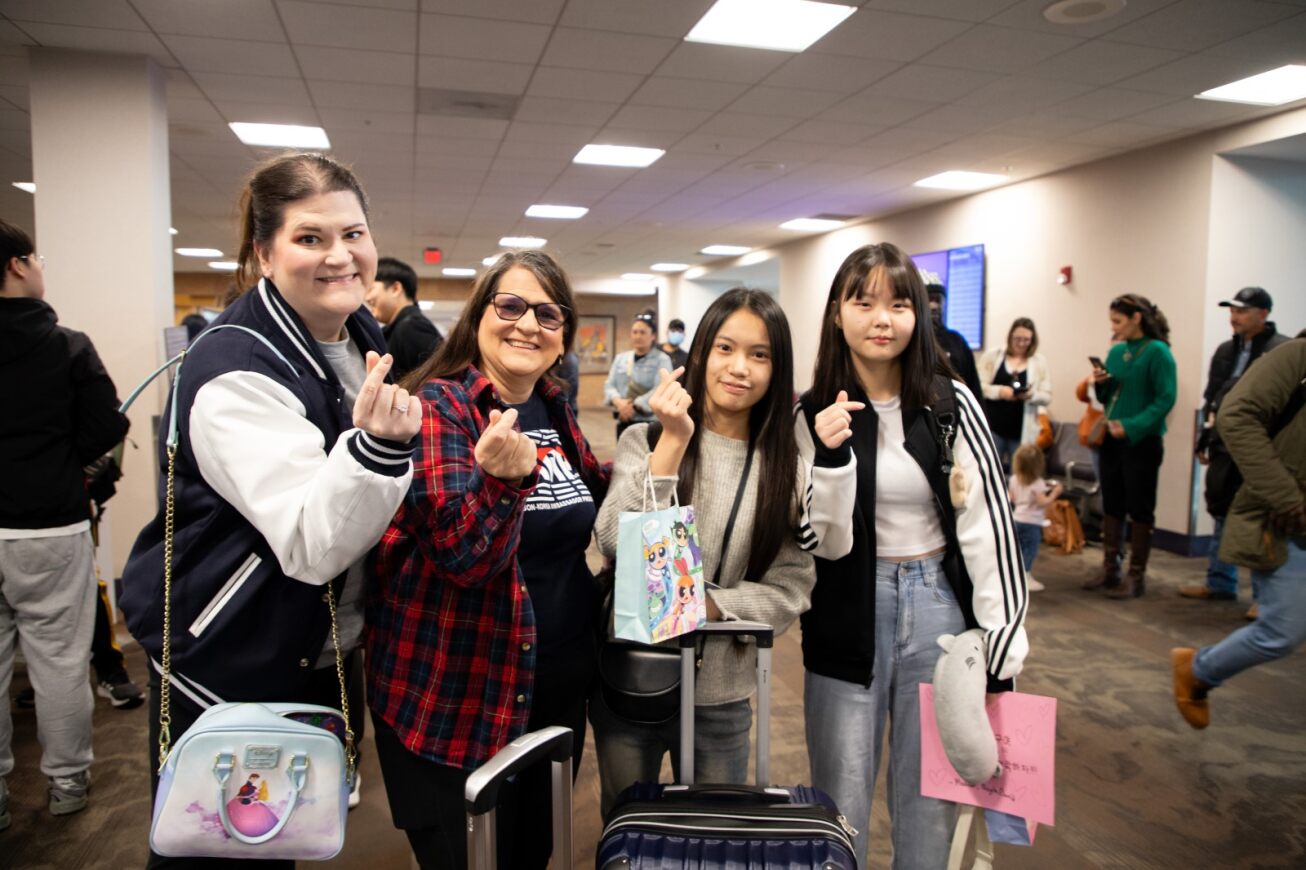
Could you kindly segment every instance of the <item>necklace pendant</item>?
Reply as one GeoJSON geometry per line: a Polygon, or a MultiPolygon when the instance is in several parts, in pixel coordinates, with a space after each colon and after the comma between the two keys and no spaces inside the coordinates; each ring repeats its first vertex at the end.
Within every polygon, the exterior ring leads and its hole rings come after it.
{"type": "Polygon", "coordinates": [[[1123,359],[1127,362],[1132,360],[1132,353],[1128,351],[1123,354],[1123,359]]]}

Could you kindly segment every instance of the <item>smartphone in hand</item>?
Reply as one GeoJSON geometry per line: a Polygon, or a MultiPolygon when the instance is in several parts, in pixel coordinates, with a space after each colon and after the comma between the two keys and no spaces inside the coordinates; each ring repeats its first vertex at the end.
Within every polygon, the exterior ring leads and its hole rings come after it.
{"type": "Polygon", "coordinates": [[[1105,370],[1105,366],[1103,360],[1097,356],[1089,356],[1089,360],[1092,366],[1096,369],[1100,369],[1105,370]]]}

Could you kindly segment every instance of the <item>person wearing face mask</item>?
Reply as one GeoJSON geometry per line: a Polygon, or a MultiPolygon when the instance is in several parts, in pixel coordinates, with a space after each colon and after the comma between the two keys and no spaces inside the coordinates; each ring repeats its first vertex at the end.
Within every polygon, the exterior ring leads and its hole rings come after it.
{"type": "MultiPolygon", "coordinates": [[[[632,425],[619,440],[610,493],[599,514],[596,535],[600,551],[610,559],[616,555],[620,513],[641,510],[650,476],[659,506],[669,504],[674,491],[682,505],[694,505],[705,579],[717,584],[706,592],[708,619],[765,622],[782,634],[807,607],[814,576],[812,557],[799,548],[802,526],[800,495],[806,483],[794,436],[792,417],[792,350],[788,322],[778,303],[764,292],[739,288],[728,291],[710,305],[695,332],[683,385],[676,379],[682,371],[662,372],[648,401],[662,429],[652,446],[648,425],[632,425]]],[[[706,640],[696,681],[694,765],[698,781],[743,784],[747,774],[756,646],[735,639],[719,637],[706,640]]],[[[664,754],[669,751],[679,778],[679,718],[657,726],[636,724],[613,713],[596,692],[589,707],[600,768],[602,812],[606,816],[617,794],[636,781],[656,781],[664,754]]]]}
{"type": "MultiPolygon", "coordinates": [[[[611,471],[594,457],[559,384],[549,373],[572,346],[578,320],[569,283],[556,262],[542,251],[506,253],[483,274],[441,350],[404,381],[425,408],[412,486],[378,546],[372,574],[376,592],[369,605],[367,637],[368,691],[377,748],[395,826],[404,830],[421,867],[460,870],[467,864],[463,790],[468,774],[525,732],[560,724],[576,733],[573,775],[579,768],[585,732],[585,704],[597,661],[594,636],[595,586],[584,556],[611,471]]],[[[521,774],[500,800],[500,866],[544,869],[551,853],[548,766],[539,765],[521,774]]]]}
{"type": "Polygon", "coordinates": [[[1021,444],[1034,442],[1039,434],[1038,411],[1050,404],[1052,397],[1051,379],[1046,358],[1038,352],[1038,336],[1033,320],[1022,317],[1013,321],[1004,347],[988,351],[980,358],[979,371],[987,418],[1005,468],[1010,469],[1011,456],[1021,444]]]}
{"type": "Polygon", "coordinates": [[[679,319],[673,319],[668,323],[667,341],[660,347],[670,358],[672,368],[680,368],[686,365],[688,358],[688,353],[683,346],[685,335],[685,323],[679,319]]]}
{"type": "MultiPolygon", "coordinates": [[[[378,262],[364,192],[352,172],[322,154],[291,154],[264,163],[252,175],[241,198],[240,286],[248,287],[190,348],[171,395],[180,437],[175,460],[175,540],[172,551],[170,729],[174,742],[214,703],[270,700],[341,707],[337,665],[351,672],[363,627],[364,563],[409,487],[415,436],[421,426],[422,406],[387,379],[392,363],[379,328],[363,302],[378,262]],[[332,642],[334,606],[339,643],[332,642]]],[[[168,430],[159,430],[160,510],[136,541],[124,571],[121,604],[128,628],[152,660],[149,770],[157,783],[161,683],[158,672],[164,646],[165,498],[168,430]]],[[[192,866],[192,860],[150,857],[149,867],[192,866]]],[[[284,868],[294,862],[259,862],[284,868]]]]}
{"type": "Polygon", "coordinates": [[[1028,596],[1004,476],[977,401],[961,383],[941,374],[920,275],[912,261],[891,243],[860,247],[847,257],[836,274],[827,299],[811,390],[801,397],[795,426],[801,455],[813,465],[809,513],[817,575],[810,609],[802,617],[805,722],[813,786],[828,793],[854,828],[858,861],[867,857],[871,805],[887,726],[890,775],[888,781],[894,867],[931,870],[947,867],[957,805],[922,796],[919,683],[930,682],[939,656],[938,636],[978,628],[984,631],[989,691],[1009,690],[1029,650],[1024,625],[1028,596]]]}
{"type": "Polygon", "coordinates": [[[657,329],[656,314],[650,309],[642,312],[633,319],[630,330],[631,349],[616,356],[604,385],[604,404],[612,406],[617,422],[616,435],[618,439],[629,426],[637,422],[649,422],[655,418],[649,404],[650,395],[659,382],[659,370],[672,370],[670,358],[660,349],[654,346],[657,329]]]}

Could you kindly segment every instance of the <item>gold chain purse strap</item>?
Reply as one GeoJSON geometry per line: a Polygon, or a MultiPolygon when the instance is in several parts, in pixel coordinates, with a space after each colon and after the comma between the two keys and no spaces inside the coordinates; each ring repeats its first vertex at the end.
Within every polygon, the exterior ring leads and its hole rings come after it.
{"type": "MultiPolygon", "coordinates": [[[[168,438],[166,444],[168,462],[165,504],[164,543],[163,561],[164,589],[161,666],[158,769],[161,774],[171,748],[170,684],[171,662],[171,591],[173,567],[175,515],[175,459],[179,441],[177,399],[184,360],[189,350],[208,335],[220,329],[238,329],[256,338],[284,362],[294,376],[298,377],[298,372],[278,349],[264,336],[249,328],[233,324],[224,324],[209,327],[192,341],[190,347],[163,364],[133,390],[119,408],[124,413],[147,386],[160,374],[173,365],[177,365],[172,388],[168,438]]],[[[340,693],[342,715],[345,727],[345,750],[348,782],[352,785],[356,774],[357,755],[354,732],[351,725],[343,657],[339,640],[335,595],[329,580],[325,585],[331,621],[331,634],[340,693]]]]}

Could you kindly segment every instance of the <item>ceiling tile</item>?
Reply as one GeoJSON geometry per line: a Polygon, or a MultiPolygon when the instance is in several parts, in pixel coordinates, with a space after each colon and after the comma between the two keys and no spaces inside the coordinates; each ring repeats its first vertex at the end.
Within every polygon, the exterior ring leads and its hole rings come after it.
{"type": "Polygon", "coordinates": [[[1124,118],[1172,103],[1174,98],[1169,95],[1129,90],[1118,88],[1103,88],[1057,104],[1056,111],[1065,113],[1071,116],[1108,121],[1124,118]]]}
{"type": "Polygon", "coordinates": [[[595,125],[570,125],[514,121],[509,127],[505,137],[507,141],[552,143],[575,145],[578,151],[580,146],[591,141],[599,128],[595,125]]]}
{"type": "Polygon", "coordinates": [[[1165,49],[1099,40],[1093,40],[1035,65],[1026,70],[1026,75],[1073,81],[1090,84],[1105,85],[1165,64],[1182,57],[1182,53],[1165,49]]]}
{"type": "Polygon", "coordinates": [[[1000,118],[994,118],[990,110],[980,106],[963,103],[955,103],[934,108],[909,118],[913,127],[954,131],[959,134],[986,129],[1000,122],[1000,118]]]}
{"type": "Polygon", "coordinates": [[[93,28],[145,31],[150,29],[126,0],[99,0],[95,3],[50,2],[50,0],[4,0],[0,5],[0,14],[13,21],[71,25],[93,28]]]}
{"type": "Polygon", "coordinates": [[[235,100],[253,103],[282,103],[290,105],[310,105],[309,94],[302,80],[298,78],[282,78],[211,72],[194,72],[192,78],[207,97],[216,102],[223,100],[235,100]]]}
{"type": "Polygon", "coordinates": [[[651,73],[677,44],[677,40],[666,38],[559,27],[555,29],[542,61],[546,65],[593,70],[608,70],[618,72],[651,73]]]}
{"type": "Polygon", "coordinates": [[[815,52],[904,61],[912,61],[968,30],[970,25],[961,21],[951,21],[936,17],[901,14],[863,7],[808,49],[815,52]]]}
{"type": "Polygon", "coordinates": [[[1181,0],[1154,13],[1111,32],[1111,40],[1190,52],[1202,50],[1235,37],[1260,29],[1301,11],[1290,6],[1253,0],[1181,0]]]}
{"type": "Polygon", "coordinates": [[[514,120],[529,122],[551,122],[565,124],[600,126],[608,122],[619,108],[619,104],[613,103],[563,99],[533,96],[528,95],[522,99],[514,116],[514,120]]]}
{"type": "Polygon", "coordinates": [[[796,120],[792,118],[772,115],[748,114],[733,112],[722,112],[713,117],[699,128],[698,132],[711,134],[718,133],[726,135],[767,139],[775,137],[795,126],[796,120]]]}
{"type": "MultiPolygon", "coordinates": [[[[310,105],[304,104],[285,104],[274,102],[251,102],[241,99],[220,99],[214,101],[217,110],[227,122],[295,124],[309,126],[317,126],[323,123],[321,114],[310,105]]],[[[235,136],[228,130],[228,135],[235,136]]]]}
{"type": "Polygon", "coordinates": [[[524,92],[531,76],[532,69],[529,65],[492,61],[418,56],[418,82],[420,86],[458,90],[483,91],[495,93],[520,94],[524,92]]]}
{"type": "Polygon", "coordinates": [[[423,140],[445,137],[459,139],[498,140],[502,138],[508,127],[509,121],[485,119],[418,115],[416,119],[419,151],[423,140]]]}
{"type": "Polygon", "coordinates": [[[818,114],[844,99],[844,94],[835,92],[801,89],[766,87],[759,86],[752,89],[728,108],[732,112],[770,114],[792,118],[806,118],[818,114]]]}
{"type": "Polygon", "coordinates": [[[744,92],[748,86],[740,83],[721,82],[654,76],[647,79],[629,99],[630,104],[639,105],[694,109],[720,110],[744,92]]]}
{"type": "Polygon", "coordinates": [[[1077,134],[1075,138],[1075,142],[1093,146],[1128,147],[1137,147],[1175,136],[1174,130],[1125,121],[1114,121],[1077,134]]]}
{"type": "Polygon", "coordinates": [[[1246,35],[1214,45],[1208,51],[1213,55],[1222,55],[1256,61],[1267,69],[1291,63],[1302,63],[1305,59],[1303,49],[1306,44],[1306,11],[1290,19],[1284,20],[1246,35]]]}
{"type": "Polygon", "coordinates": [[[443,13],[512,21],[520,21],[551,25],[556,23],[566,0],[532,0],[525,2],[518,0],[421,0],[422,11],[426,13],[443,13]]]}
{"type": "Polygon", "coordinates": [[[208,100],[173,99],[169,98],[167,108],[169,125],[187,122],[224,123],[224,119],[220,116],[215,108],[208,100]]]}
{"type": "Polygon", "coordinates": [[[644,0],[570,0],[560,20],[560,25],[677,38],[683,38],[712,6],[715,0],[659,0],[655,4],[644,0]]]}
{"type": "Polygon", "coordinates": [[[872,94],[860,94],[849,98],[822,113],[819,117],[821,120],[851,123],[860,123],[887,126],[896,125],[923,114],[935,108],[935,104],[916,100],[901,99],[872,94]]]}
{"type": "Polygon", "coordinates": [[[579,150],[576,145],[568,143],[553,143],[506,141],[499,145],[498,155],[508,157],[534,157],[566,160],[571,161],[579,150]]]}
{"type": "Polygon", "coordinates": [[[132,4],[155,32],[162,34],[176,34],[264,42],[284,42],[286,37],[271,0],[224,0],[220,3],[214,3],[210,0],[132,0],[132,4]]]}
{"type": "Polygon", "coordinates": [[[758,49],[684,42],[674,49],[656,70],[659,75],[687,78],[698,78],[710,80],[756,84],[792,57],[791,53],[758,49]]]}
{"type": "Polygon", "coordinates": [[[420,34],[417,51],[424,54],[477,59],[492,58],[532,64],[538,60],[550,35],[550,28],[542,25],[499,21],[461,16],[424,14],[420,16],[420,34]]]}
{"type": "Polygon", "coordinates": [[[841,149],[842,145],[831,143],[813,143],[777,138],[763,144],[746,155],[750,160],[773,161],[788,164],[803,164],[824,158],[841,149]]]}
{"type": "Polygon", "coordinates": [[[177,61],[158,38],[151,33],[138,31],[99,29],[95,28],[41,23],[23,23],[23,30],[42,46],[114,53],[149,55],[165,67],[176,67],[177,61]]]}
{"type": "Polygon", "coordinates": [[[614,126],[637,130],[688,132],[697,128],[714,115],[713,111],[653,106],[627,105],[619,110],[613,117],[610,123],[614,126]]]}
{"type": "Polygon", "coordinates": [[[986,23],[1029,30],[1059,33],[1069,33],[1081,37],[1097,37],[1118,29],[1129,22],[1139,19],[1178,1],[1176,0],[1129,0],[1119,12],[1101,21],[1081,22],[1071,25],[1060,24],[1049,21],[1042,14],[1044,9],[1050,5],[1050,0],[1021,0],[990,19],[986,23]]]}
{"type": "Polygon", "coordinates": [[[8,21],[0,21],[0,54],[20,56],[26,57],[26,49],[22,46],[34,44],[32,40],[13,24],[8,21]]]}
{"type": "Polygon", "coordinates": [[[880,80],[863,91],[863,94],[940,103],[951,102],[1000,78],[998,74],[955,69],[917,63],[911,64],[880,80]]]}
{"type": "Polygon", "coordinates": [[[979,25],[922,57],[922,61],[941,66],[1006,73],[1015,73],[1057,54],[1081,44],[1083,40],[1073,36],[1057,34],[1039,34],[1029,31],[985,25],[979,25]]]}
{"type": "Polygon", "coordinates": [[[853,93],[897,70],[902,64],[892,60],[880,60],[840,55],[804,52],[792,58],[762,82],[765,86],[798,88],[853,93]]]}
{"type": "Polygon", "coordinates": [[[1239,57],[1222,56],[1207,52],[1188,56],[1140,74],[1117,81],[1114,86],[1130,89],[1173,94],[1177,96],[1191,96],[1217,86],[1265,71],[1265,66],[1257,61],[1239,57]]]}
{"type": "Polygon", "coordinates": [[[396,112],[382,111],[375,108],[323,107],[317,110],[329,135],[333,129],[350,129],[375,135],[390,134],[412,136],[415,128],[415,115],[411,112],[396,112]]]}
{"type": "Polygon", "coordinates": [[[1142,119],[1151,125],[1184,128],[1219,126],[1230,124],[1255,114],[1260,107],[1227,102],[1183,98],[1163,107],[1149,110],[1142,119]]]}
{"type": "Polygon", "coordinates": [[[1065,112],[1058,106],[1008,119],[1003,121],[1001,127],[1005,131],[1028,136],[1048,138],[1061,138],[1071,136],[1082,130],[1097,126],[1101,121],[1094,119],[1076,117],[1065,112]]]}
{"type": "Polygon", "coordinates": [[[870,149],[882,149],[894,151],[928,151],[939,147],[959,138],[957,133],[948,131],[912,127],[905,125],[889,129],[862,142],[859,147],[870,149]]]}
{"type": "Polygon", "coordinates": [[[245,74],[287,77],[298,77],[300,72],[293,55],[284,47],[262,42],[189,36],[165,35],[160,37],[186,70],[193,72],[227,72],[238,70],[245,74]]]}
{"type": "Polygon", "coordinates": [[[713,133],[701,131],[688,135],[674,145],[676,152],[699,153],[715,155],[742,155],[765,143],[765,138],[713,133]]]}
{"type": "Polygon", "coordinates": [[[308,85],[315,104],[320,107],[367,109],[386,112],[413,112],[415,108],[416,90],[410,86],[382,85],[347,82],[329,82],[309,81],[308,85]]]}
{"type": "Polygon", "coordinates": [[[417,14],[413,12],[306,2],[302,0],[279,0],[278,8],[292,42],[299,44],[393,51],[412,54],[416,50],[417,26],[417,14]]]}
{"type": "Polygon", "coordinates": [[[958,102],[983,108],[992,112],[995,121],[1008,117],[1013,117],[1041,108],[1057,105],[1093,90],[1092,86],[1073,82],[1044,80],[1024,77],[1008,77],[979,89],[958,102]]]}
{"type": "Polygon", "coordinates": [[[538,66],[530,82],[527,94],[534,96],[617,102],[625,101],[640,85],[645,79],[643,75],[568,69],[544,66],[538,66]]]}
{"type": "Polygon", "coordinates": [[[407,11],[416,11],[419,6],[419,0],[304,0],[306,2],[324,5],[348,5],[407,11]]]}
{"type": "Polygon", "coordinates": [[[883,125],[845,123],[836,121],[822,120],[809,120],[780,135],[779,140],[843,146],[856,144],[864,141],[884,129],[883,125]]]}
{"type": "Polygon", "coordinates": [[[316,46],[298,45],[292,49],[305,78],[322,81],[346,81],[371,84],[400,85],[412,85],[416,79],[416,55],[390,51],[370,51],[316,46]]]}
{"type": "Polygon", "coordinates": [[[682,133],[678,131],[639,129],[635,129],[609,124],[597,133],[591,141],[598,144],[631,145],[641,147],[668,149],[682,138],[682,133]]]}
{"type": "Polygon", "coordinates": [[[165,85],[167,99],[205,100],[205,97],[187,72],[179,68],[167,70],[165,85]]]}

